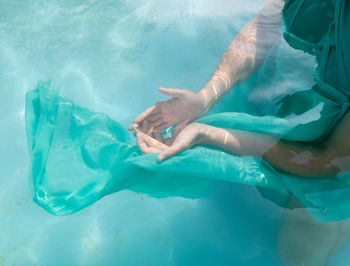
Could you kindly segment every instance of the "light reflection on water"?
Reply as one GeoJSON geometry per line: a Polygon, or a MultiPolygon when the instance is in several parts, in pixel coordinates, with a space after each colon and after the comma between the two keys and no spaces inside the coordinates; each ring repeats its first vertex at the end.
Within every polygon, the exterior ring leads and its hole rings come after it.
{"type": "MultiPolygon", "coordinates": [[[[28,186],[29,163],[24,124],[24,92],[35,87],[38,80],[52,79],[53,85],[59,89],[63,95],[93,110],[105,112],[125,126],[140,112],[155,102],[165,98],[156,91],[159,86],[191,89],[197,91],[207,81],[223,52],[235,34],[254,14],[262,1],[191,0],[171,1],[20,1],[0,1],[0,90],[1,94],[0,115],[0,173],[0,265],[119,265],[188,265],[192,263],[199,265],[278,265],[279,261],[275,244],[279,226],[281,210],[261,197],[254,188],[237,184],[217,183],[209,197],[195,200],[177,198],[155,199],[125,191],[108,196],[95,204],[73,215],[65,217],[54,217],[40,208],[31,201],[28,186]]],[[[302,74],[313,65],[313,61],[305,58],[295,70],[276,71],[282,85],[292,71],[298,71],[302,74]]],[[[272,88],[264,84],[255,88],[251,101],[261,100],[261,91],[273,93],[272,88]]],[[[279,60],[286,61],[292,52],[282,44],[279,60]]],[[[305,78],[296,87],[303,88],[311,81],[305,78]]],[[[339,256],[334,265],[339,265],[345,258],[339,256]]]]}

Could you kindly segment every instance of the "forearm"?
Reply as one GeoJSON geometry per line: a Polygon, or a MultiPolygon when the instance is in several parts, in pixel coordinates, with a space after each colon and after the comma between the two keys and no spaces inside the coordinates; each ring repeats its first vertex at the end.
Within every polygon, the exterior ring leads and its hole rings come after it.
{"type": "Polygon", "coordinates": [[[213,146],[230,153],[240,156],[256,156],[261,157],[271,164],[276,170],[287,173],[310,178],[317,178],[331,176],[338,173],[339,169],[336,165],[332,164],[331,154],[326,148],[320,145],[288,141],[282,140],[272,136],[263,134],[236,130],[218,128],[209,126],[205,126],[200,133],[200,144],[213,146]]]}
{"type": "Polygon", "coordinates": [[[280,0],[267,0],[257,15],[244,26],[231,43],[223,55],[210,79],[198,94],[202,97],[208,109],[215,105],[236,83],[246,80],[262,63],[271,47],[280,36],[280,32],[279,28],[281,24],[281,11],[284,2],[280,0]]]}
{"type": "Polygon", "coordinates": [[[203,99],[208,109],[212,108],[218,101],[224,97],[238,81],[242,79],[243,74],[248,75],[254,71],[254,56],[255,54],[254,49],[255,45],[253,36],[250,36],[255,30],[256,23],[254,18],[240,31],[222,56],[212,76],[199,93],[199,94],[203,99]]]}

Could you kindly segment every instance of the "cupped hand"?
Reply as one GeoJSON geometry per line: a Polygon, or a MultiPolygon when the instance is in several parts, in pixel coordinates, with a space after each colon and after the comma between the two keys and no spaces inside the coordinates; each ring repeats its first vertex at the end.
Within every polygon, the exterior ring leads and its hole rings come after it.
{"type": "MultiPolygon", "coordinates": [[[[137,117],[134,119],[133,123],[137,125],[141,131],[151,136],[151,133],[160,142],[164,143],[160,131],[165,129],[173,125],[176,125],[172,132],[172,139],[168,143],[172,143],[176,138],[180,131],[193,121],[202,116],[208,111],[205,106],[204,99],[197,94],[185,89],[163,88],[159,88],[160,92],[172,98],[161,101],[147,109],[137,117]],[[147,127],[147,130],[144,128],[147,127]]],[[[129,126],[129,130],[133,130],[133,126],[129,126]]]]}
{"type": "Polygon", "coordinates": [[[158,162],[160,162],[172,156],[190,148],[196,145],[200,144],[202,128],[206,125],[198,123],[191,123],[186,126],[183,129],[177,136],[175,140],[172,145],[168,146],[144,133],[136,126],[133,126],[137,139],[137,144],[140,149],[143,153],[159,153],[157,158],[158,162]]]}

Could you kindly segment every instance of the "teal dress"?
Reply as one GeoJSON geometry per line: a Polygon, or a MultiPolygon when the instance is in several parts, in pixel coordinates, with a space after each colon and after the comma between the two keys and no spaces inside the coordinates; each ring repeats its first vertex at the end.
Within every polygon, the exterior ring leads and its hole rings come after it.
{"type": "MultiPolygon", "coordinates": [[[[259,187],[263,196],[279,204],[276,193],[286,191],[293,193],[319,222],[343,219],[350,216],[349,182],[350,172],[328,179],[315,179],[311,180],[278,172],[261,158],[250,156],[239,157],[211,147],[197,146],[183,152],[160,163],[156,161],[157,154],[143,154],[136,145],[132,145],[127,130],[104,114],[95,112],[79,106],[69,100],[60,97],[56,91],[50,88],[50,82],[40,82],[35,90],[29,91],[26,96],[26,125],[29,150],[32,163],[31,176],[31,193],[35,202],[54,215],[68,215],[80,210],[109,194],[126,189],[156,197],[179,196],[189,198],[196,198],[206,195],[211,188],[213,180],[221,180],[252,185],[259,187]]],[[[343,59],[347,52],[345,46],[348,37],[344,32],[350,30],[347,12],[348,8],[346,1],[321,1],[328,5],[323,15],[328,16],[322,31],[309,38],[300,34],[297,26],[304,12],[317,11],[317,20],[320,13],[319,0],[306,1],[287,1],[283,12],[286,28],[285,38],[291,46],[316,55],[319,65],[315,77],[316,83],[313,88],[287,96],[280,101],[280,109],[273,115],[257,116],[246,113],[227,112],[208,115],[195,121],[218,127],[244,130],[264,133],[288,140],[310,142],[324,140],[349,107],[349,88],[346,83],[349,78],[349,58],[343,59]],[[340,75],[339,79],[333,80],[332,70],[340,75]],[[343,72],[331,69],[335,66],[343,72]]]]}

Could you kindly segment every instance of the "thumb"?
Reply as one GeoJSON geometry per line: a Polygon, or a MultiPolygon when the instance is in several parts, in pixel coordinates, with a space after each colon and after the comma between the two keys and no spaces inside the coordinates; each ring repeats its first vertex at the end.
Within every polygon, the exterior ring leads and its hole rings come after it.
{"type": "Polygon", "coordinates": [[[160,87],[159,90],[162,93],[168,96],[174,97],[177,98],[184,98],[185,94],[188,91],[184,89],[167,88],[160,87]]]}

